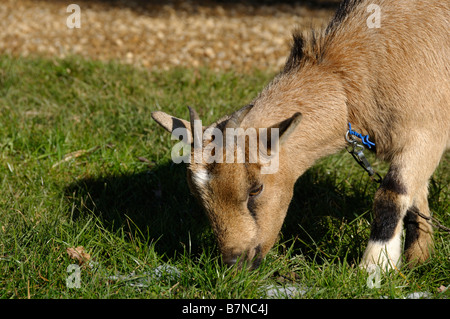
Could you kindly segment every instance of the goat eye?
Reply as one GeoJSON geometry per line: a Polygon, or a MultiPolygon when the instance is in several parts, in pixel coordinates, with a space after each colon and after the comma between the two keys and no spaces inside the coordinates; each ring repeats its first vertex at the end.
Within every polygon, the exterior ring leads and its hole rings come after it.
{"type": "Polygon", "coordinates": [[[250,190],[249,195],[250,197],[254,197],[258,195],[262,192],[263,188],[263,185],[261,185],[259,186],[254,188],[250,190]]]}

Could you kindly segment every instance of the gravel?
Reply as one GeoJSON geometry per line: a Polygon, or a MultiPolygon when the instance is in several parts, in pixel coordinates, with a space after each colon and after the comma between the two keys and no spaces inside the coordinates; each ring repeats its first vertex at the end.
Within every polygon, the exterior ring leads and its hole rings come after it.
{"type": "Polygon", "coordinates": [[[324,25],[331,17],[334,10],[333,6],[307,6],[305,1],[294,4],[257,4],[221,1],[76,1],[80,9],[80,28],[69,28],[66,23],[73,11],[66,12],[68,4],[75,1],[2,0],[0,8],[0,53],[24,56],[64,57],[74,55],[101,60],[117,60],[121,62],[151,69],[166,70],[175,66],[194,68],[205,66],[217,70],[235,70],[245,72],[255,68],[277,70],[282,67],[288,53],[292,31],[296,28],[301,29],[324,25]]]}

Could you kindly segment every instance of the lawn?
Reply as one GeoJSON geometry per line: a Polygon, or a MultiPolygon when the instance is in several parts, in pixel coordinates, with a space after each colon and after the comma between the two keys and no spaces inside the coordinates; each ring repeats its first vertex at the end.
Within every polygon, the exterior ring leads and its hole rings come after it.
{"type": "MultiPolygon", "coordinates": [[[[265,298],[287,293],[296,298],[405,298],[416,292],[428,298],[449,298],[449,292],[441,287],[450,285],[450,246],[448,234],[436,230],[436,253],[428,262],[413,269],[403,268],[399,271],[381,275],[379,288],[370,288],[371,277],[357,267],[369,235],[372,200],[377,187],[346,152],[322,160],[299,179],[286,221],[277,243],[256,271],[238,270],[222,265],[213,236],[205,215],[189,193],[185,178],[185,166],[171,163],[170,150],[175,141],[150,118],[151,111],[162,110],[188,119],[187,105],[195,106],[204,122],[208,123],[248,103],[274,74],[256,70],[247,75],[236,72],[219,73],[208,70],[175,69],[170,71],[151,72],[112,62],[107,63],[71,58],[57,60],[33,58],[21,59],[0,55],[0,298],[265,298]],[[74,258],[67,252],[83,246],[85,255],[74,258]]],[[[450,224],[450,169],[448,152],[430,182],[430,208],[445,226],[450,224]]],[[[384,174],[388,166],[368,156],[377,171],[384,174]]]]}

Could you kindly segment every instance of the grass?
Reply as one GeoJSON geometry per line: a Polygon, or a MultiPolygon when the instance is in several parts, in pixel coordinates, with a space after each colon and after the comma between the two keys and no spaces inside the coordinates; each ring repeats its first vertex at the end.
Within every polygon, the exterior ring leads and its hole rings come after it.
{"type": "MultiPolygon", "coordinates": [[[[450,285],[450,245],[446,233],[436,232],[437,252],[428,262],[415,268],[383,275],[380,288],[372,289],[367,286],[368,275],[357,267],[369,234],[370,209],[376,187],[348,154],[342,153],[322,160],[299,179],[291,206],[279,241],[256,271],[230,269],[221,264],[215,242],[205,216],[189,194],[185,179],[185,167],[170,162],[170,149],[175,142],[151,120],[150,111],[163,110],[184,118],[188,117],[187,105],[195,106],[203,120],[208,123],[250,101],[273,75],[259,71],[245,75],[198,70],[177,69],[166,72],[150,72],[114,63],[103,63],[71,58],[62,60],[20,59],[0,55],[0,298],[266,298],[267,287],[271,285],[304,287],[303,293],[295,296],[304,298],[403,298],[413,292],[429,292],[428,298],[448,298],[449,292],[439,292],[438,287],[450,285]],[[81,265],[81,288],[69,288],[66,283],[68,265],[81,263],[70,258],[66,249],[83,245],[91,260],[81,265]],[[179,270],[154,272],[162,265],[179,270]]],[[[450,222],[449,166],[447,153],[430,184],[430,205],[435,215],[447,226],[450,222]]],[[[384,174],[387,166],[371,159],[376,169],[384,174]]]]}

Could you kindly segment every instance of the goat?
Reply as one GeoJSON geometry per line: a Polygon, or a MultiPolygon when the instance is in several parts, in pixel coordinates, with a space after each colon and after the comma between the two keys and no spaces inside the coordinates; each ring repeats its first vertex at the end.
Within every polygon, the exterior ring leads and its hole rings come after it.
{"type": "MultiPolygon", "coordinates": [[[[430,217],[428,202],[428,182],[443,154],[450,146],[450,39],[448,34],[450,13],[449,1],[405,0],[344,0],[328,26],[322,30],[303,33],[294,32],[292,47],[284,67],[249,105],[217,121],[209,127],[221,130],[227,136],[226,128],[269,128],[278,130],[279,168],[274,174],[261,174],[262,163],[221,163],[204,160],[189,162],[187,169],[187,178],[190,189],[203,206],[211,223],[224,262],[231,265],[245,261],[251,267],[256,267],[275,243],[291,201],[296,180],[319,159],[342,150],[346,145],[345,135],[350,122],[354,130],[368,136],[376,143],[375,151],[377,158],[391,163],[390,167],[374,197],[373,211],[374,215],[367,247],[362,257],[361,266],[367,268],[375,265],[387,270],[400,266],[402,250],[402,228],[406,229],[404,249],[407,263],[413,265],[427,260],[434,249],[432,227],[423,219],[417,217],[416,211],[430,217]],[[379,8],[378,25],[371,25],[371,8],[379,8]]],[[[194,110],[190,109],[190,122],[159,111],[152,112],[152,118],[170,133],[181,127],[185,130],[189,147],[195,152],[194,139],[204,146],[213,142],[211,136],[199,137],[208,127],[200,127],[194,131],[194,123],[200,119],[194,110]]]]}

